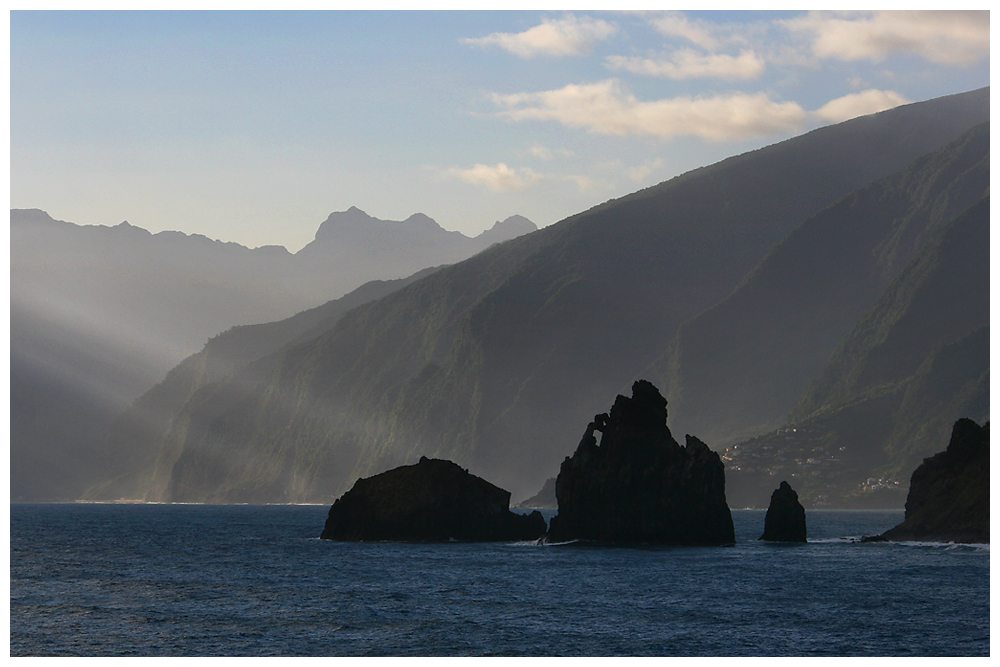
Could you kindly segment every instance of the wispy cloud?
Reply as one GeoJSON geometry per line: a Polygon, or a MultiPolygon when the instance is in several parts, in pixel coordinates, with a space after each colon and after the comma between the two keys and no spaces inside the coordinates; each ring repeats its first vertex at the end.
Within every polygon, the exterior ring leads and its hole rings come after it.
{"type": "Polygon", "coordinates": [[[704,21],[693,20],[677,12],[666,12],[661,14],[654,14],[649,19],[649,23],[661,34],[667,37],[681,38],[705,49],[712,50],[719,48],[721,42],[714,26],[704,21]]]}
{"type": "Polygon", "coordinates": [[[467,169],[457,167],[444,170],[445,174],[473,185],[484,187],[493,192],[500,193],[519,191],[540,186],[550,186],[562,184],[571,184],[579,192],[587,192],[607,186],[587,176],[578,174],[553,173],[543,174],[526,167],[513,168],[502,162],[494,166],[479,164],[467,169]]]}
{"type": "Polygon", "coordinates": [[[568,149],[558,148],[554,150],[540,144],[534,143],[528,149],[528,153],[534,157],[546,161],[551,160],[557,157],[571,157],[574,153],[568,149]]]}
{"type": "Polygon", "coordinates": [[[522,190],[535,184],[541,180],[541,175],[528,168],[515,169],[502,162],[494,166],[479,164],[467,169],[451,168],[447,172],[470,184],[483,186],[494,192],[505,192],[522,190]]]}
{"type": "Polygon", "coordinates": [[[552,120],[571,127],[583,128],[595,133],[613,135],[647,135],[665,138],[680,136],[696,136],[715,141],[734,140],[767,135],[796,128],[806,119],[806,112],[795,102],[774,102],[764,93],[751,94],[735,93],[698,98],[682,97],[641,102],[613,79],[592,84],[569,85],[560,89],[533,93],[497,94],[492,95],[494,103],[506,109],[499,114],[513,121],[536,120],[552,120]]]}
{"type": "Polygon", "coordinates": [[[793,31],[803,33],[811,37],[811,48],[816,57],[846,60],[866,60],[881,61],[896,53],[914,54],[932,62],[956,65],[969,65],[989,55],[989,11],[880,11],[879,12],[841,13],[813,12],[803,17],[782,21],[783,25],[793,31]]]}
{"type": "Polygon", "coordinates": [[[617,56],[609,56],[606,60],[607,66],[612,69],[629,71],[636,74],[680,80],[699,78],[713,78],[729,80],[752,79],[759,77],[765,71],[765,63],[750,50],[741,51],[738,56],[723,54],[711,54],[703,55],[689,49],[675,51],[669,59],[658,59],[617,56]]]}
{"type": "Polygon", "coordinates": [[[828,122],[836,123],[863,115],[879,112],[907,103],[907,99],[895,92],[870,89],[862,92],[849,94],[833,100],[814,112],[817,117],[828,122]]]}
{"type": "Polygon", "coordinates": [[[628,172],[630,179],[638,183],[643,181],[654,171],[662,166],[663,162],[662,158],[657,158],[654,160],[648,160],[642,164],[629,169],[628,172]]]}
{"type": "Polygon", "coordinates": [[[618,25],[601,20],[585,17],[578,18],[571,15],[558,20],[545,20],[539,25],[520,33],[495,33],[479,38],[462,38],[461,42],[472,46],[487,47],[496,46],[522,58],[532,58],[538,56],[576,56],[589,53],[597,43],[610,37],[618,31],[618,25]]]}
{"type": "Polygon", "coordinates": [[[565,175],[557,177],[560,180],[575,184],[579,192],[588,192],[602,187],[602,185],[587,176],[579,175],[565,175]]]}

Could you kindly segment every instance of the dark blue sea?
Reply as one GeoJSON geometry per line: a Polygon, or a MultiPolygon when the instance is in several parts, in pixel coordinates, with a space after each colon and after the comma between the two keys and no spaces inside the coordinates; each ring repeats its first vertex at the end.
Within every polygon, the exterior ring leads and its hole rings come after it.
{"type": "Polygon", "coordinates": [[[337,543],[319,540],[327,506],[259,506],[16,504],[10,506],[11,656],[989,656],[989,546],[858,543],[851,538],[884,531],[903,519],[900,511],[817,511],[807,513],[810,542],[801,546],[760,543],[764,511],[734,511],[737,545],[723,548],[605,547],[581,545],[337,543]]]}

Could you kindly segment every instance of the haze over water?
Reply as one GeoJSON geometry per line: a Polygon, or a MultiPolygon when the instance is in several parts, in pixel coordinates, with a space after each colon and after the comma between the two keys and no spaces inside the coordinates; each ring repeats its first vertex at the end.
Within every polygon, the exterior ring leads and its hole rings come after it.
{"type": "Polygon", "coordinates": [[[11,12],[11,655],[20,656],[989,656],[989,545],[856,542],[900,523],[909,475],[924,458],[944,449],[956,418],[989,422],[989,12],[17,12],[11,12]],[[808,510],[809,544],[759,543],[764,511],[735,510],[736,545],[724,548],[610,547],[597,545],[338,543],[318,540],[328,506],[357,480],[425,456],[448,459],[523,499],[556,475],[591,420],[640,377],[662,388],[674,436],[691,433],[722,456],[729,507],[763,507],[780,479],[791,481],[808,510]],[[146,500],[164,504],[41,504],[74,500],[146,500]]]}

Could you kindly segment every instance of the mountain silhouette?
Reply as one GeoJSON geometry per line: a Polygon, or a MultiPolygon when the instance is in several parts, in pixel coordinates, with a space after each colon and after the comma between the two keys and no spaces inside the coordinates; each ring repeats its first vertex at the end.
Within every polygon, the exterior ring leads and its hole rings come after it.
{"type": "MultiPolygon", "coordinates": [[[[359,478],[426,457],[450,459],[524,497],[536,491],[573,449],[578,426],[663,357],[682,327],[766,275],[753,273],[775,252],[819,239],[810,230],[838,217],[825,209],[867,211],[863,189],[896,174],[896,191],[883,183],[881,192],[893,192],[900,220],[872,237],[878,277],[866,277],[851,289],[861,295],[843,308],[836,302],[840,332],[806,346],[807,365],[819,373],[838,340],[893,281],[961,205],[958,199],[939,212],[941,192],[967,193],[964,178],[974,183],[976,162],[942,157],[944,174],[931,181],[926,200],[911,197],[906,171],[921,171],[919,160],[988,120],[988,89],[905,106],[831,126],[709,166],[590,210],[447,267],[347,313],[328,330],[267,357],[265,366],[248,365],[185,403],[165,440],[171,451],[169,481],[148,499],[198,502],[327,501],[359,478]]],[[[741,415],[729,432],[716,432],[716,442],[738,437],[749,421],[741,415]]],[[[804,372],[781,394],[787,410],[795,402],[795,385],[809,383],[804,372]]],[[[824,286],[817,299],[840,299],[844,291],[824,286]]],[[[855,273],[842,270],[830,280],[854,280],[855,273]]],[[[858,262],[865,251],[843,242],[858,262]]]]}
{"type": "Polygon", "coordinates": [[[11,286],[12,498],[28,500],[72,500],[105,474],[98,461],[111,421],[183,359],[201,348],[208,338],[237,325],[272,322],[339,297],[371,280],[403,278],[425,268],[464,259],[494,244],[533,230],[534,225],[519,215],[498,223],[475,239],[444,230],[428,217],[418,214],[403,222],[380,221],[355,209],[329,217],[310,246],[294,254],[277,245],[253,249],[178,232],[151,233],[126,221],[114,227],[75,224],[56,220],[41,210],[11,210],[11,286]],[[339,217],[359,217],[361,224],[339,229],[331,222],[339,217]],[[355,264],[337,260],[346,254],[364,259],[355,264]]]}

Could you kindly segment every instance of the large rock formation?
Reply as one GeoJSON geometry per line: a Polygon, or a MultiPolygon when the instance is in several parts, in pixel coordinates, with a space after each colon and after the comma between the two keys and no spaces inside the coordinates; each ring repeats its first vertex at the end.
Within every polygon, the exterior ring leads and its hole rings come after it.
{"type": "Polygon", "coordinates": [[[764,534],[758,539],[766,541],[785,542],[807,542],[806,520],[804,507],[800,504],[797,494],[786,481],[782,481],[779,486],[772,494],[765,518],[764,534]]]}
{"type": "Polygon", "coordinates": [[[352,488],[332,505],[321,538],[342,541],[413,541],[417,542],[462,541],[510,541],[533,540],[542,537],[546,529],[545,519],[536,511],[526,516],[511,512],[509,508],[510,493],[474,475],[450,461],[422,457],[417,464],[398,468],[367,478],[359,479],[352,488]]]}
{"type": "Polygon", "coordinates": [[[946,450],[926,459],[912,474],[905,509],[905,518],[901,524],[870,540],[911,540],[943,542],[989,543],[989,423],[981,427],[970,419],[960,419],[954,424],[950,441],[946,450]]]}
{"type": "Polygon", "coordinates": [[[563,462],[556,483],[558,515],[552,519],[548,541],[557,542],[579,539],[626,543],[645,543],[687,545],[721,545],[735,542],[732,517],[726,501],[724,467],[719,456],[698,439],[688,435],[684,448],[675,441],[666,424],[666,401],[655,386],[643,379],[632,385],[632,398],[618,396],[609,414],[597,415],[589,425],[574,455],[563,462]],[[602,431],[601,445],[596,443],[595,431],[602,431]]]}

